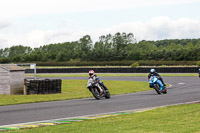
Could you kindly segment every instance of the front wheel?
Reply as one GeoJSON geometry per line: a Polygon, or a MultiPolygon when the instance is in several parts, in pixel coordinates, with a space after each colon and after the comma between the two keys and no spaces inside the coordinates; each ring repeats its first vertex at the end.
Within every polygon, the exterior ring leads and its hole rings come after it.
{"type": "Polygon", "coordinates": [[[160,94],[161,94],[159,85],[158,84],[154,84],[154,88],[157,93],[160,94]]]}
{"type": "Polygon", "coordinates": [[[101,97],[100,92],[98,88],[99,87],[95,87],[91,89],[91,92],[96,99],[99,100],[101,97]]]}

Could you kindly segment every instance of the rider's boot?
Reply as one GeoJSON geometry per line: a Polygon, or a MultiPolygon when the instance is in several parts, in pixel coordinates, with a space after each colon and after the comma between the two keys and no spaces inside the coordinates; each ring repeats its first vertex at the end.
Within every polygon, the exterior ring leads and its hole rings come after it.
{"type": "Polygon", "coordinates": [[[109,94],[108,88],[101,82],[101,84],[100,82],[101,86],[103,86],[105,90],[105,93],[108,94],[109,94]]]}
{"type": "Polygon", "coordinates": [[[109,94],[109,91],[107,90],[104,91],[106,92],[104,93],[109,94]]]}
{"type": "Polygon", "coordinates": [[[102,83],[104,82],[99,82],[100,85],[104,88],[106,96],[107,95],[109,95],[110,98],[110,94],[107,87],[102,83]]]}
{"type": "Polygon", "coordinates": [[[107,87],[104,86],[105,90],[105,93],[108,94],[109,94],[109,89],[108,91],[107,87]]]}
{"type": "Polygon", "coordinates": [[[161,80],[163,85],[166,86],[166,84],[162,81],[164,80],[161,80]]]}

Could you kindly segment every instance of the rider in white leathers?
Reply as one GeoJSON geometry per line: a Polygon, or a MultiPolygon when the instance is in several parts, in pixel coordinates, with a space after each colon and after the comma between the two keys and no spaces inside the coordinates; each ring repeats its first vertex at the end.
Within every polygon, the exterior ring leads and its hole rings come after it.
{"type": "Polygon", "coordinates": [[[90,70],[89,73],[89,78],[88,79],[92,78],[94,81],[100,84],[100,86],[104,87],[104,88],[107,94],[108,92],[108,88],[102,83],[104,82],[101,82],[99,77],[95,74],[93,70],[90,70]]]}

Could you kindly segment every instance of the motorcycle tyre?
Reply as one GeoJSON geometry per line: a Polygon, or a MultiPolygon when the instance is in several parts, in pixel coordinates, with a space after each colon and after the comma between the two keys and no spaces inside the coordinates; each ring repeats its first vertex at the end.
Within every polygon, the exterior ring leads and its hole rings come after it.
{"type": "Polygon", "coordinates": [[[94,98],[97,98],[95,99],[100,100],[101,97],[97,87],[93,87],[95,88],[91,89],[91,93],[93,94],[94,98]],[[97,95],[95,91],[95,89],[99,94],[97,95]]]}
{"type": "Polygon", "coordinates": [[[159,94],[161,94],[159,87],[156,83],[154,86],[155,91],[159,94]]]}
{"type": "Polygon", "coordinates": [[[163,94],[167,94],[167,90],[168,89],[164,88],[165,91],[163,91],[163,94]]]}
{"type": "Polygon", "coordinates": [[[106,99],[110,99],[111,96],[110,95],[109,90],[106,94],[105,92],[105,97],[106,99]]]}

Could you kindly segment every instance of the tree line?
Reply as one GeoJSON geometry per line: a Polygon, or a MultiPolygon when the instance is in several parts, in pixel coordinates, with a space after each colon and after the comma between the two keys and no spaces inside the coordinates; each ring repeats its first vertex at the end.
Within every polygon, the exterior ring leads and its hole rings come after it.
{"type": "Polygon", "coordinates": [[[35,62],[39,61],[46,62],[52,61],[56,62],[75,61],[136,61],[142,60],[167,61],[196,61],[200,60],[200,39],[175,39],[152,41],[146,41],[144,40],[137,42],[136,39],[132,33],[117,33],[111,36],[111,34],[100,36],[98,41],[94,43],[89,35],[84,36],[77,41],[68,42],[45,45],[36,48],[32,48],[28,46],[23,46],[19,45],[10,47],[11,48],[0,49],[0,63],[19,62],[35,62]]]}

